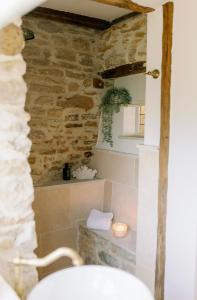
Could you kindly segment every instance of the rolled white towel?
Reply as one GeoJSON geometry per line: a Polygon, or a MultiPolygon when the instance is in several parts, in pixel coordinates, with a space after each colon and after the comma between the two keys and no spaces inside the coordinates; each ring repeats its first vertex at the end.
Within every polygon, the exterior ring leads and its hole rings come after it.
{"type": "Polygon", "coordinates": [[[88,228],[98,230],[109,230],[111,227],[111,225],[113,217],[113,213],[104,213],[98,210],[94,209],[92,209],[86,223],[87,227],[88,228]]]}
{"type": "Polygon", "coordinates": [[[2,276],[0,276],[0,299],[3,300],[20,300],[13,288],[4,280],[2,276]]]}

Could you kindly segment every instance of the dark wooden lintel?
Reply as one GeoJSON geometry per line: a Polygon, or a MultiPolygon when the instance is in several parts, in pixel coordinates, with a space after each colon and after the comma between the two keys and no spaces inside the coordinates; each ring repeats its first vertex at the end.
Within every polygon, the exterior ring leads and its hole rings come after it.
{"type": "Polygon", "coordinates": [[[130,13],[115,19],[111,22],[97,18],[90,17],[82,15],[80,15],[68,12],[60,11],[43,7],[39,7],[34,10],[27,15],[39,18],[44,18],[49,20],[56,21],[63,23],[72,24],[80,26],[83,26],[100,30],[105,30],[111,27],[112,25],[117,24],[130,18],[132,18],[140,14],[140,13],[136,12],[132,12],[130,13]]]}
{"type": "Polygon", "coordinates": [[[115,68],[111,69],[98,73],[103,79],[107,79],[114,78],[122,77],[134,74],[142,73],[146,72],[146,62],[144,61],[140,61],[142,62],[134,62],[136,63],[122,65],[115,68]]]}
{"type": "Polygon", "coordinates": [[[109,28],[111,25],[111,23],[107,21],[100,19],[76,14],[68,12],[60,11],[55,10],[43,7],[38,7],[30,13],[28,14],[31,16],[35,17],[39,17],[63,23],[68,23],[77,25],[82,26],[84,26],[96,29],[103,30],[109,28]]]}

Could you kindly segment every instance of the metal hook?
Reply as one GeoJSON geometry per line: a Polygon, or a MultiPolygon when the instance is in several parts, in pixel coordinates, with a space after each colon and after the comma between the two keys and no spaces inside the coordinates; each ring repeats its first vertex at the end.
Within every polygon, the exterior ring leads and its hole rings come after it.
{"type": "Polygon", "coordinates": [[[157,69],[152,70],[154,71],[149,71],[144,74],[147,75],[151,76],[155,79],[158,79],[160,75],[160,71],[157,69]]]}

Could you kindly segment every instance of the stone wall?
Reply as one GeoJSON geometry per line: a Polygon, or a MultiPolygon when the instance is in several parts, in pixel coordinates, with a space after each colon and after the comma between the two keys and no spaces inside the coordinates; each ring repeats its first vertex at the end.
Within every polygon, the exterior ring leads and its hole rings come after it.
{"type": "Polygon", "coordinates": [[[135,249],[135,243],[136,235],[132,236],[132,234],[130,231],[130,236],[122,239],[118,239],[113,237],[111,232],[106,232],[95,230],[91,230],[86,227],[85,222],[80,222],[78,228],[78,246],[77,244],[79,254],[87,265],[105,265],[121,269],[135,275],[136,256],[135,249]],[[127,249],[125,248],[125,244],[127,245],[127,249]],[[129,242],[127,241],[129,237],[129,242]]]}
{"type": "MultiPolygon", "coordinates": [[[[31,150],[30,161],[34,183],[38,185],[58,179],[62,176],[62,169],[65,162],[71,162],[75,168],[81,164],[88,164],[97,140],[99,115],[98,107],[103,90],[93,88],[93,78],[98,77],[98,71],[124,63],[133,62],[137,60],[145,60],[146,34],[146,16],[136,17],[120,23],[103,32],[88,28],[53,21],[30,14],[24,18],[24,26],[34,31],[35,39],[27,42],[23,54],[27,64],[27,73],[25,77],[28,87],[26,109],[31,115],[30,125],[31,129],[30,138],[33,144],[31,150]]],[[[113,85],[113,81],[105,81],[105,88],[113,85]]]]}
{"type": "Polygon", "coordinates": [[[88,163],[92,148],[95,144],[97,139],[97,132],[99,116],[98,111],[98,106],[102,90],[93,88],[93,78],[97,76],[94,56],[95,54],[95,37],[97,33],[94,29],[88,29],[83,27],[60,23],[55,21],[50,21],[43,18],[36,18],[30,15],[24,18],[24,26],[29,28],[35,32],[35,39],[27,42],[23,54],[27,64],[27,73],[25,77],[28,87],[28,91],[26,109],[31,115],[31,120],[30,125],[31,129],[30,138],[33,144],[30,159],[34,183],[38,184],[60,178],[62,173],[62,168],[65,162],[70,162],[75,166],[88,163]]]}
{"type": "Polygon", "coordinates": [[[109,69],[125,64],[132,63],[139,61],[146,61],[147,32],[147,15],[138,15],[138,16],[131,18],[114,25],[108,29],[100,33],[97,42],[97,49],[98,53],[97,58],[97,66],[99,71],[103,71],[109,69]]]}
{"type": "MultiPolygon", "coordinates": [[[[29,165],[27,161],[29,154],[31,143],[27,136],[29,129],[27,122],[30,116],[24,112],[24,108],[26,95],[26,85],[22,77],[26,71],[26,66],[20,53],[24,46],[23,34],[20,28],[21,21],[19,21],[0,30],[0,264],[1,266],[0,271],[3,276],[11,285],[15,285],[15,275],[12,264],[7,263],[7,260],[18,256],[27,257],[34,257],[34,250],[37,246],[35,232],[34,216],[31,205],[33,200],[33,188],[29,165]]],[[[22,276],[24,291],[28,292],[37,281],[37,273],[33,267],[23,268],[22,276]]]]}

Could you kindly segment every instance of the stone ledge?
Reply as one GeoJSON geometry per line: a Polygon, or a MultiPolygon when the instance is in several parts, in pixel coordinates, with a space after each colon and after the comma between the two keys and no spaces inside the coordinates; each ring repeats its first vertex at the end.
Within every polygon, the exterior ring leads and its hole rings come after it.
{"type": "Polygon", "coordinates": [[[82,184],[87,184],[96,182],[101,181],[99,182],[104,181],[105,181],[105,179],[99,178],[95,178],[93,179],[79,180],[75,179],[67,180],[68,181],[64,180],[61,179],[56,181],[55,180],[48,182],[42,183],[44,184],[34,185],[35,188],[48,188],[61,185],[65,185],[82,184]]]}
{"type": "Polygon", "coordinates": [[[111,231],[107,232],[105,231],[91,230],[87,228],[84,221],[78,224],[78,240],[77,245],[78,247],[78,251],[84,260],[86,264],[107,265],[121,269],[129,272],[135,275],[136,255],[136,233],[131,230],[126,238],[120,239],[113,237],[112,233],[111,231]]]}

